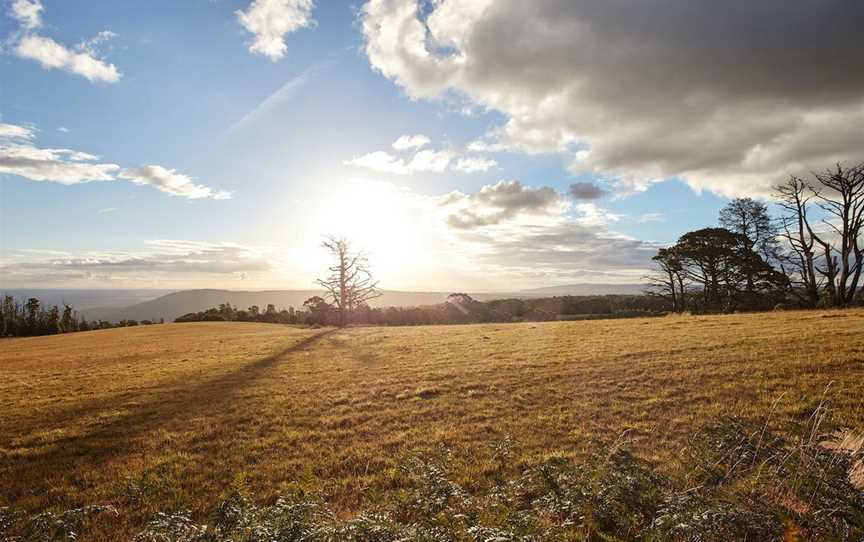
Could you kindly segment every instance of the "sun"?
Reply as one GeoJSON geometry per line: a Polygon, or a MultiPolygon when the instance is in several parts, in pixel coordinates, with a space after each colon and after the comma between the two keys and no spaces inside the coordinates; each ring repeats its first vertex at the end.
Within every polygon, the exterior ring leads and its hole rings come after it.
{"type": "Polygon", "coordinates": [[[302,252],[309,273],[319,272],[329,264],[327,252],[320,248],[320,242],[328,235],[347,239],[356,250],[362,250],[368,257],[372,270],[386,288],[401,287],[425,283],[432,274],[436,274],[443,263],[448,263],[447,232],[434,198],[417,194],[409,190],[390,183],[360,178],[352,178],[336,184],[337,188],[318,198],[309,209],[309,233],[315,243],[309,242],[302,252]]]}

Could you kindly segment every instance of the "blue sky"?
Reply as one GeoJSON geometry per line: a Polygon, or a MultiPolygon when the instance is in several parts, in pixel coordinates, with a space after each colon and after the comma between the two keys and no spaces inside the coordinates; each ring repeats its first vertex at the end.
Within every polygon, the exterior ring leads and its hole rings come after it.
{"type": "MultiPolygon", "coordinates": [[[[763,173],[729,165],[688,169],[653,149],[632,150],[632,155],[657,152],[638,167],[601,152],[616,145],[630,148],[597,128],[583,138],[576,112],[570,125],[558,125],[554,119],[582,110],[580,101],[561,111],[531,113],[531,99],[547,105],[563,94],[554,85],[523,87],[524,75],[510,85],[513,70],[496,73],[497,63],[467,45],[466,33],[480,30],[493,8],[461,0],[420,8],[411,0],[334,1],[288,0],[153,0],[149,2],[1,0],[0,123],[29,131],[27,137],[0,139],[0,169],[4,152],[10,165],[0,170],[0,281],[11,287],[153,287],[308,288],[325,260],[317,245],[325,234],[344,235],[369,252],[385,287],[412,289],[504,289],[578,282],[636,282],[645,271],[652,251],[688,230],[714,223],[726,196],[765,194],[748,179],[763,173]],[[16,166],[8,144],[30,154],[36,149],[66,149],[98,156],[87,163],[114,165],[109,180],[62,182],[16,166]],[[33,37],[47,38],[73,54],[87,54],[99,67],[51,67],[38,58],[45,51],[22,52],[22,42],[33,37]],[[411,57],[412,36],[394,16],[426,29],[425,50],[411,57]],[[591,183],[603,195],[584,199],[567,196],[573,183],[591,183]],[[549,231],[558,237],[531,261],[532,246],[549,231]],[[393,148],[398,137],[423,135],[415,147],[393,148]],[[268,56],[252,46],[256,28],[273,53],[268,56]],[[439,71],[454,56],[473,61],[439,71]],[[244,28],[242,15],[257,16],[258,27],[244,28]],[[608,248],[619,256],[599,255],[608,248]]],[[[623,134],[632,127],[604,112],[623,134]]],[[[705,145],[700,132],[689,139],[695,147],[705,145]]],[[[550,65],[551,80],[568,71],[550,65]]]]}

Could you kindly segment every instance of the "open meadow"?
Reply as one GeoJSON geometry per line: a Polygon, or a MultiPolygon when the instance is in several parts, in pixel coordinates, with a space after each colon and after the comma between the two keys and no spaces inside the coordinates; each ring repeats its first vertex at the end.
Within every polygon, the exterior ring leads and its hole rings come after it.
{"type": "Polygon", "coordinates": [[[208,517],[228,489],[240,485],[254,502],[272,504],[281,493],[301,491],[321,496],[336,518],[348,520],[406,491],[404,464],[409,458],[446,448],[459,457],[449,468],[450,481],[469,492],[484,490],[500,476],[500,443],[508,442],[515,472],[554,458],[581,460],[618,442],[664,475],[681,476],[683,451],[698,427],[727,415],[766,420],[766,428],[781,432],[787,423],[806,423],[817,410],[827,427],[864,431],[864,309],[550,323],[383,328],[314,329],[250,323],[201,323],[157,325],[1,341],[0,356],[0,504],[32,513],[109,503],[119,512],[90,527],[90,540],[131,538],[158,511],[189,510],[198,521],[208,517]]]}

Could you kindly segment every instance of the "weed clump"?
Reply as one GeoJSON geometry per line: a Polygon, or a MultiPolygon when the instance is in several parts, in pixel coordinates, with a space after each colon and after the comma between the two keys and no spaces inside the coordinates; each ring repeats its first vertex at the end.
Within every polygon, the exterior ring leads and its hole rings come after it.
{"type": "Polygon", "coordinates": [[[47,511],[28,517],[23,513],[7,508],[0,508],[0,540],[7,542],[29,541],[38,542],[58,542],[75,541],[79,539],[79,534],[91,524],[108,516],[117,516],[118,512],[114,507],[105,505],[90,505],[59,512],[47,511]]]}

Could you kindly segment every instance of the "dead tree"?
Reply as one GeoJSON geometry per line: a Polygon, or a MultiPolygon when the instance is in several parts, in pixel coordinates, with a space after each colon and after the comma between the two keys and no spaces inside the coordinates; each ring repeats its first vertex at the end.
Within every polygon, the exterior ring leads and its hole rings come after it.
{"type": "Polygon", "coordinates": [[[815,240],[810,231],[808,216],[808,206],[811,197],[805,182],[793,175],[786,183],[777,187],[775,192],[779,206],[785,210],[785,214],[780,217],[780,237],[785,240],[787,251],[781,257],[780,265],[784,273],[789,276],[793,286],[793,291],[804,305],[812,308],[818,304],[822,280],[815,270],[816,254],[814,250],[815,240]]]}
{"type": "Polygon", "coordinates": [[[833,240],[825,236],[815,236],[816,241],[824,248],[826,263],[826,279],[832,281],[828,291],[833,297],[835,304],[846,306],[854,300],[864,263],[864,252],[860,238],[864,224],[864,163],[848,168],[838,163],[834,169],[813,175],[821,186],[813,190],[819,201],[819,205],[829,218],[822,221],[833,240]]]}
{"type": "Polygon", "coordinates": [[[345,326],[356,309],[366,304],[367,301],[382,295],[378,287],[378,283],[371,274],[366,257],[362,252],[352,252],[349,243],[344,239],[329,237],[321,246],[328,249],[335,260],[335,264],[327,269],[331,272],[325,279],[319,279],[315,282],[325,289],[337,311],[339,327],[345,326]]]}
{"type": "Polygon", "coordinates": [[[851,167],[846,167],[840,164],[822,173],[814,173],[814,182],[808,183],[793,176],[787,184],[778,188],[777,193],[787,213],[783,220],[785,238],[789,244],[794,264],[809,300],[817,299],[820,286],[826,290],[830,305],[845,306],[851,304],[858,290],[864,262],[864,247],[860,238],[864,230],[864,163],[851,167]],[[813,200],[826,217],[819,221],[820,231],[815,228],[808,212],[808,203],[813,200]]]}

